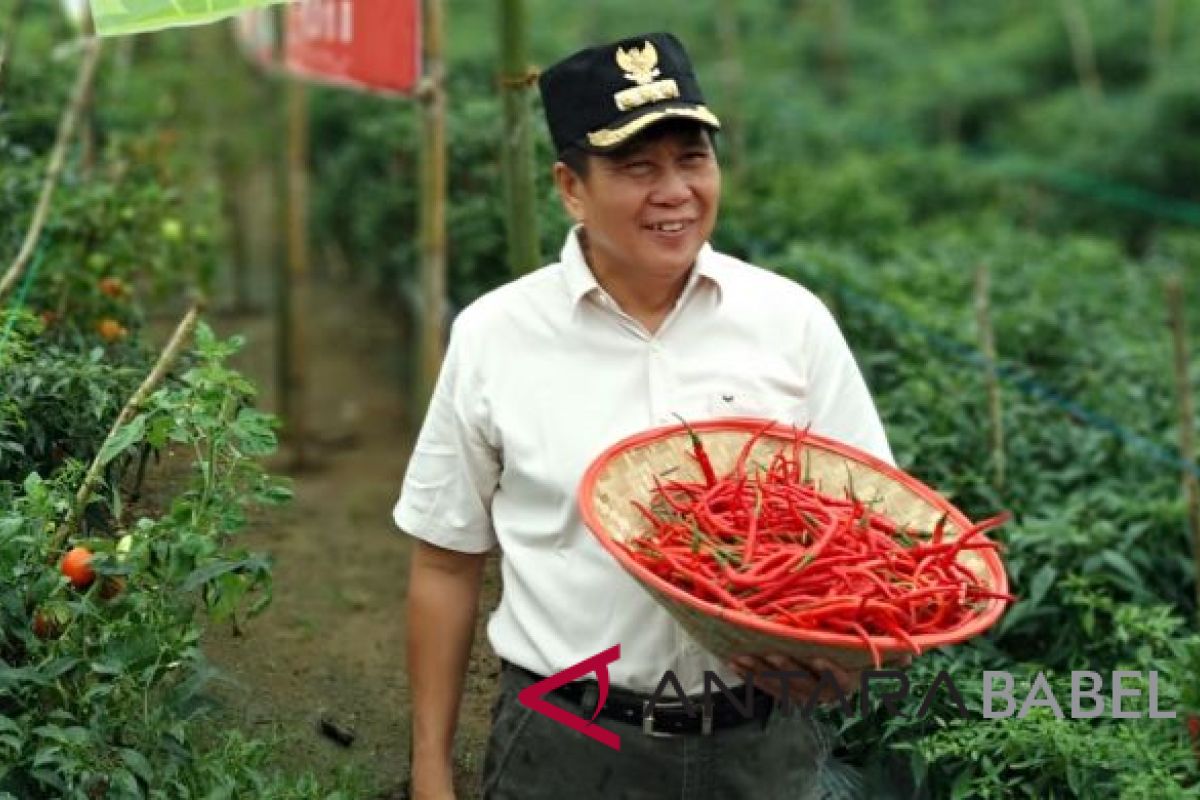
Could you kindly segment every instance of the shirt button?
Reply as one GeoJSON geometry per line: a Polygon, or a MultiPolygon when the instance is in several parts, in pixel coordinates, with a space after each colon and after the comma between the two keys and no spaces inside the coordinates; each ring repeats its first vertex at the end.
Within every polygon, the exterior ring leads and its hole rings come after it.
{"type": "Polygon", "coordinates": [[[657,354],[661,353],[662,348],[660,344],[656,341],[652,341],[649,347],[651,352],[657,354]]]}

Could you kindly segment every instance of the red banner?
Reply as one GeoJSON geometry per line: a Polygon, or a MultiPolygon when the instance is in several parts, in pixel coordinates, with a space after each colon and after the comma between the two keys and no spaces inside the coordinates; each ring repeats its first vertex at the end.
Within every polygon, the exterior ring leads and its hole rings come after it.
{"type": "Polygon", "coordinates": [[[305,0],[288,8],[286,39],[286,63],[288,71],[322,82],[387,93],[411,93],[415,88],[421,72],[421,21],[419,0],[305,0]]]}

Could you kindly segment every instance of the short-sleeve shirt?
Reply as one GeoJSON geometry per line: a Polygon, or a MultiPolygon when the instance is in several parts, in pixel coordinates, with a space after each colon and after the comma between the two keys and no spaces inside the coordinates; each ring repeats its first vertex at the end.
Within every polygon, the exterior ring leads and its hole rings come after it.
{"type": "Polygon", "coordinates": [[[894,464],[881,423],[857,365],[832,315],[814,294],[793,281],[704,246],[673,309],[654,334],[620,308],[598,283],[583,257],[576,228],[568,235],[560,260],[483,295],[457,315],[428,412],[411,456],[393,519],[403,531],[444,548],[475,553],[501,547],[502,593],[486,630],[498,656],[541,675],[551,675],[617,643],[622,657],[608,667],[613,684],[635,691],[654,691],[667,669],[673,670],[686,692],[700,692],[708,669],[732,686],[737,676],[720,660],[700,647],[600,545],[580,520],[576,492],[587,465],[613,442],[642,430],[672,422],[726,416],[767,416],[849,444],[894,464]]]}

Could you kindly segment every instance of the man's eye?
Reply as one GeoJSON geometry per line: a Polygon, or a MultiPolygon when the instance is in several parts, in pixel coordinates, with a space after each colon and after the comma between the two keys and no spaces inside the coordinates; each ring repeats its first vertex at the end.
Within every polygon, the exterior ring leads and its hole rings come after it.
{"type": "Polygon", "coordinates": [[[645,161],[627,162],[624,166],[625,171],[635,174],[643,174],[649,172],[653,167],[652,163],[645,161]]]}

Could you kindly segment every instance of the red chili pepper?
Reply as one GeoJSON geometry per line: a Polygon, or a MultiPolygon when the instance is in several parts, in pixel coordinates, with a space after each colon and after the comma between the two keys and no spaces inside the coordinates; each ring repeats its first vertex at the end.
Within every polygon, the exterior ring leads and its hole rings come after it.
{"type": "Polygon", "coordinates": [[[690,438],[693,448],[693,452],[704,476],[706,485],[711,487],[717,483],[717,476],[710,459],[699,437],[682,416],[675,414],[685,428],[690,438]]]}

